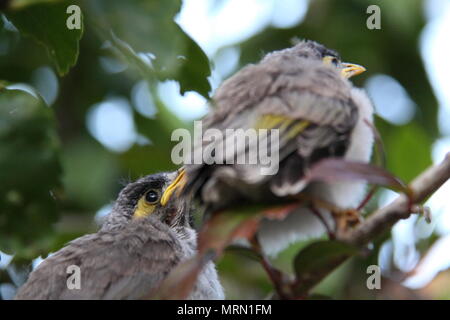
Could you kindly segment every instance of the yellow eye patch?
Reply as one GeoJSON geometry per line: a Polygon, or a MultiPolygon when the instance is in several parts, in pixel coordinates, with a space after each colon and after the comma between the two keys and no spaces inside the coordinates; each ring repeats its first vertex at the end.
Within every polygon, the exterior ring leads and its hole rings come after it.
{"type": "Polygon", "coordinates": [[[133,215],[133,218],[136,219],[140,218],[144,218],[152,213],[155,209],[157,204],[159,203],[160,195],[156,190],[150,190],[150,191],[140,198],[137,204],[136,209],[133,215]]]}
{"type": "Polygon", "coordinates": [[[336,57],[330,56],[326,56],[322,59],[324,63],[332,65],[331,64],[337,65],[339,61],[338,60],[336,57]]]}

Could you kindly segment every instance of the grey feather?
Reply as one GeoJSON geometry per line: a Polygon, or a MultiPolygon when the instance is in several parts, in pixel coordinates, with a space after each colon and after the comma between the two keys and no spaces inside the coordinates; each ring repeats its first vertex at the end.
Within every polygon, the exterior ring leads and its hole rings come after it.
{"type": "MultiPolygon", "coordinates": [[[[127,186],[120,194],[111,213],[99,232],[75,239],[66,246],[43,261],[31,274],[28,280],[19,290],[15,299],[141,299],[149,296],[174,267],[195,254],[197,245],[196,233],[190,225],[189,215],[190,206],[185,206],[184,199],[179,202],[174,199],[168,207],[160,207],[147,217],[140,219],[131,219],[137,201],[148,187],[165,189],[171,180],[168,174],[145,177],[127,186]],[[81,275],[81,289],[69,289],[67,282],[68,276],[67,267],[72,265],[79,266],[81,275]],[[169,224],[165,223],[167,211],[176,208],[178,216],[169,224]]],[[[202,272],[208,276],[207,281],[201,276],[195,288],[190,294],[190,298],[203,299],[224,299],[223,291],[214,266],[211,262],[202,272]]]]}
{"type": "MultiPolygon", "coordinates": [[[[310,125],[297,136],[289,138],[280,137],[280,170],[275,176],[269,177],[260,174],[260,165],[227,164],[227,170],[222,170],[223,166],[202,164],[187,165],[188,189],[195,193],[205,202],[217,209],[227,205],[230,199],[252,199],[257,201],[265,199],[274,199],[269,195],[284,196],[300,192],[305,186],[302,180],[305,170],[319,160],[328,156],[343,156],[349,143],[349,137],[358,117],[358,110],[351,96],[352,84],[341,76],[337,68],[323,63],[321,59],[321,52],[336,54],[324,47],[311,42],[303,42],[295,47],[270,54],[263,59],[259,64],[247,66],[222,84],[218,89],[213,99],[214,111],[205,117],[203,124],[205,129],[212,128],[222,130],[255,128],[259,119],[265,115],[278,115],[285,116],[295,121],[307,121],[310,125]],[[226,189],[233,194],[228,194],[225,200],[217,202],[210,197],[217,189],[226,189]]],[[[236,152],[256,153],[256,150],[247,146],[236,152]]],[[[199,143],[204,147],[209,144],[203,141],[199,143]]]]}
{"type": "MultiPolygon", "coordinates": [[[[279,171],[273,176],[260,175],[260,166],[252,164],[186,164],[187,179],[186,192],[191,193],[204,204],[209,212],[253,202],[270,204],[283,202],[300,193],[307,193],[343,208],[356,205],[364,192],[365,183],[309,184],[303,179],[309,168],[322,159],[329,157],[339,157],[366,162],[370,160],[373,141],[373,134],[364,121],[372,122],[372,105],[365,93],[353,87],[349,80],[341,76],[340,61],[337,66],[321,61],[326,56],[339,57],[336,52],[312,41],[303,41],[293,47],[268,54],[258,64],[245,67],[223,83],[217,90],[212,102],[214,108],[203,120],[203,129],[214,128],[223,132],[227,129],[245,129],[257,127],[258,120],[267,115],[275,115],[287,117],[293,121],[292,126],[306,120],[309,126],[291,138],[280,130],[279,161],[279,171]]],[[[295,241],[322,234],[325,229],[321,221],[305,208],[301,208],[285,221],[265,221],[259,233],[260,240],[266,253],[273,254],[295,241]]],[[[198,141],[194,153],[211,143],[206,141],[198,141]]],[[[257,151],[248,146],[237,151],[249,154],[257,151]]],[[[323,212],[324,219],[333,222],[328,212],[323,212]]]]}

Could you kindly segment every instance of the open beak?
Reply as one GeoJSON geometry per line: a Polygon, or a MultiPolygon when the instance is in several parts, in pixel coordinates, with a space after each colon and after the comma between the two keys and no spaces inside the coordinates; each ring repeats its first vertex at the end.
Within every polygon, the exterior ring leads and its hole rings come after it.
{"type": "Polygon", "coordinates": [[[178,190],[177,194],[178,196],[183,189],[186,183],[185,172],[184,168],[182,168],[178,170],[178,174],[177,176],[171,184],[167,187],[162,196],[160,202],[162,206],[165,206],[169,201],[174,192],[178,190]]]}
{"type": "Polygon", "coordinates": [[[343,68],[341,71],[341,75],[346,78],[349,78],[360,74],[367,70],[362,66],[356,64],[346,63],[342,63],[343,68]]]}

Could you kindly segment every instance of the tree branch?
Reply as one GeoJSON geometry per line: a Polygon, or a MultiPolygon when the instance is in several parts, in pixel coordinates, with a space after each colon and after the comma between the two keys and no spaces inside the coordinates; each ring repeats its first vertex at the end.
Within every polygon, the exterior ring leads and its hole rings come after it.
{"type": "MultiPolygon", "coordinates": [[[[402,194],[396,199],[384,207],[377,210],[372,214],[362,223],[354,229],[340,236],[338,240],[358,247],[362,247],[382,234],[390,230],[395,223],[402,219],[406,219],[412,214],[409,209],[410,199],[406,195],[402,194]]],[[[412,197],[413,203],[421,203],[424,201],[442,186],[446,181],[450,179],[450,153],[448,153],[443,162],[436,166],[430,167],[411,182],[410,187],[412,191],[412,197]]],[[[314,287],[328,275],[338,266],[349,258],[352,255],[343,254],[340,264],[330,264],[324,271],[309,278],[307,282],[301,281],[298,286],[296,292],[299,296],[306,295],[314,287]]]]}
{"type": "MultiPolygon", "coordinates": [[[[369,216],[364,222],[348,233],[342,236],[339,240],[345,242],[358,246],[363,246],[392,227],[399,220],[408,218],[411,214],[408,210],[408,204],[409,200],[407,196],[403,194],[385,207],[379,209],[369,216]]],[[[413,203],[422,203],[446,182],[450,177],[450,153],[448,153],[443,162],[438,165],[429,168],[412,181],[410,187],[412,190],[412,197],[413,203]]]]}
{"type": "MultiPolygon", "coordinates": [[[[408,218],[411,214],[411,201],[415,204],[423,202],[446,182],[450,177],[450,152],[441,164],[429,168],[412,181],[409,187],[412,193],[409,197],[403,194],[386,206],[377,210],[358,226],[346,233],[340,235],[336,240],[349,244],[349,248],[362,247],[385,232],[389,231],[394,224],[400,220],[408,218]]],[[[213,257],[205,257],[205,251],[208,247],[215,252],[214,257],[218,254],[239,234],[245,238],[252,236],[256,230],[258,220],[253,216],[249,217],[244,215],[237,219],[225,219],[225,217],[233,217],[233,215],[223,213],[215,216],[215,221],[210,221],[208,226],[203,228],[199,236],[199,253],[192,259],[206,262],[213,257]]],[[[319,270],[305,274],[297,274],[297,279],[293,282],[289,281],[264,261],[262,261],[281,297],[290,299],[307,297],[310,290],[320,282],[336,268],[354,254],[354,250],[350,252],[344,250],[339,252],[334,252],[333,259],[321,266],[319,270]]],[[[178,271],[173,275],[166,278],[162,287],[168,287],[168,297],[186,298],[179,294],[177,287],[181,284],[185,296],[190,291],[201,268],[189,268],[189,264],[184,263],[177,266],[182,272],[178,271]]],[[[274,210],[275,214],[282,218],[290,210],[274,210]]],[[[257,247],[253,249],[256,254],[260,251],[257,247]]]]}

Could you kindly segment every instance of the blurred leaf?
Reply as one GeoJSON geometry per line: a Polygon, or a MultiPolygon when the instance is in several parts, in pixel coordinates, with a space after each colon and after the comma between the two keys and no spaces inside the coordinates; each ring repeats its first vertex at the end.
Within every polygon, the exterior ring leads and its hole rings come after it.
{"type": "Polygon", "coordinates": [[[35,4],[42,3],[44,3],[57,2],[61,0],[9,0],[10,4],[9,6],[13,9],[18,9],[35,4]]]}
{"type": "Polygon", "coordinates": [[[279,253],[272,262],[274,266],[288,274],[294,274],[293,265],[293,261],[298,252],[313,242],[320,240],[327,239],[327,235],[325,235],[319,239],[313,238],[315,239],[308,239],[303,241],[299,241],[292,244],[288,247],[279,253]]]}
{"type": "Polygon", "coordinates": [[[283,219],[297,207],[298,203],[281,205],[269,207],[261,205],[250,205],[214,213],[212,217],[206,222],[199,233],[199,252],[214,248],[219,256],[225,248],[233,241],[237,239],[244,239],[251,240],[258,230],[259,224],[263,218],[274,219],[283,219]]]}
{"type": "Polygon", "coordinates": [[[61,157],[64,170],[63,178],[65,201],[65,206],[72,210],[90,213],[113,200],[117,191],[121,186],[117,174],[118,162],[110,153],[98,143],[92,139],[79,139],[64,145],[61,157]]]}
{"type": "Polygon", "coordinates": [[[431,148],[432,140],[427,134],[424,129],[415,122],[413,122],[401,127],[397,127],[388,134],[385,138],[387,153],[387,162],[389,170],[393,172],[405,181],[409,182],[421,172],[432,164],[431,157],[431,148]]]}
{"type": "Polygon", "coordinates": [[[182,94],[187,91],[196,91],[208,99],[211,87],[207,78],[211,75],[209,61],[206,55],[202,50],[174,21],[175,16],[181,8],[181,0],[168,0],[164,1],[152,0],[148,1],[136,0],[131,7],[127,2],[117,0],[97,1],[95,5],[89,4],[93,13],[97,12],[95,18],[101,27],[102,36],[107,39],[111,39],[113,45],[127,62],[136,67],[146,74],[147,79],[156,78],[160,80],[172,79],[180,82],[180,90],[182,94]],[[129,27],[129,21],[133,21],[133,28],[129,27]],[[143,39],[150,39],[144,42],[143,39]]]}
{"type": "Polygon", "coordinates": [[[228,253],[236,254],[241,255],[254,260],[259,261],[260,261],[260,258],[256,252],[250,248],[242,246],[243,245],[231,245],[227,247],[225,251],[228,253]]]}
{"type": "Polygon", "coordinates": [[[255,211],[251,209],[249,210],[241,210],[238,212],[231,211],[216,213],[208,220],[199,233],[199,252],[203,252],[209,249],[214,249],[219,254],[221,254],[225,247],[238,237],[242,236],[247,237],[256,232],[257,225],[259,220],[255,211]]]}
{"type": "Polygon", "coordinates": [[[140,177],[145,174],[147,174],[164,171],[172,171],[178,168],[173,163],[170,158],[170,152],[165,151],[165,146],[146,145],[142,146],[136,144],[126,152],[120,155],[119,160],[124,172],[126,172],[130,179],[134,179],[140,177]]]}
{"type": "Polygon", "coordinates": [[[170,139],[173,130],[180,128],[187,128],[187,124],[182,121],[167,108],[160,100],[156,98],[155,105],[158,111],[155,119],[151,119],[143,116],[137,113],[134,114],[136,124],[139,132],[150,139],[154,145],[156,145],[160,148],[165,148],[161,150],[167,151],[167,157],[170,157],[170,152],[174,144],[170,139]]]}
{"type": "Polygon", "coordinates": [[[333,299],[329,296],[324,295],[320,294],[312,294],[308,296],[307,300],[331,300],[333,299]]]}
{"type": "Polygon", "coordinates": [[[0,249],[9,252],[14,252],[18,255],[34,256],[38,251],[48,249],[49,241],[44,237],[52,232],[52,224],[57,220],[56,202],[52,195],[60,184],[61,167],[58,157],[58,143],[52,109],[48,108],[41,98],[37,98],[23,91],[4,88],[0,90],[0,234],[0,249]]]}
{"type": "MultiPolygon", "coordinates": [[[[339,299],[342,295],[346,293],[346,289],[350,281],[356,283],[362,287],[369,291],[366,286],[367,273],[366,272],[369,262],[368,260],[364,266],[357,266],[360,268],[355,267],[355,260],[361,260],[366,259],[359,256],[352,256],[338,266],[321,281],[311,290],[311,293],[324,295],[339,299]],[[364,277],[355,279],[357,277],[362,274],[364,277]]],[[[376,258],[373,264],[377,264],[376,258]]]]}
{"type": "Polygon", "coordinates": [[[264,299],[273,289],[273,285],[268,278],[266,273],[260,264],[257,260],[250,259],[246,256],[234,253],[233,250],[229,251],[227,250],[235,246],[230,246],[225,250],[223,255],[217,262],[217,267],[220,277],[227,299],[264,299]]]}
{"type": "Polygon", "coordinates": [[[384,169],[370,164],[350,161],[339,158],[328,158],[321,161],[313,166],[308,172],[304,178],[308,181],[324,181],[328,182],[345,181],[362,180],[372,184],[384,186],[403,191],[408,192],[406,185],[400,180],[384,169]]]}
{"type": "MultiPolygon", "coordinates": [[[[178,57],[180,71],[179,72],[180,75],[178,79],[174,78],[180,82],[180,90],[182,94],[188,91],[196,91],[206,98],[209,98],[209,93],[211,90],[211,86],[207,78],[211,75],[210,67],[208,58],[199,45],[195,42],[176,24],[176,28],[185,43],[184,55],[182,58],[178,57]]],[[[166,76],[168,78],[172,78],[169,72],[166,76]]]]}
{"type": "Polygon", "coordinates": [[[300,251],[295,258],[294,263],[294,269],[298,277],[306,277],[307,273],[316,271],[322,267],[327,265],[343,255],[347,256],[357,252],[357,248],[341,242],[335,241],[322,240],[311,244],[300,251]]]}
{"type": "Polygon", "coordinates": [[[155,292],[149,294],[150,299],[167,300],[179,300],[186,299],[191,291],[196,282],[198,276],[207,262],[208,262],[214,257],[214,253],[209,252],[204,254],[195,256],[177,265],[162,282],[155,292]]]}
{"type": "Polygon", "coordinates": [[[337,241],[329,241],[325,240],[312,243],[298,253],[294,260],[294,269],[297,277],[295,291],[299,294],[305,294],[304,289],[308,290],[311,283],[315,283],[315,279],[320,279],[329,273],[330,267],[333,269],[343,262],[350,256],[355,254],[359,251],[354,247],[337,241]]]}
{"type": "Polygon", "coordinates": [[[66,25],[66,21],[69,16],[66,12],[67,7],[73,4],[69,1],[41,2],[33,3],[33,4],[21,7],[15,10],[11,9],[5,13],[8,19],[18,28],[21,33],[32,37],[38,42],[46,47],[50,56],[56,65],[58,72],[61,76],[67,73],[71,67],[75,65],[78,57],[79,45],[79,40],[82,38],[83,28],[70,30],[66,25]]]}
{"type": "MultiPolygon", "coordinates": [[[[177,142],[171,141],[171,136],[173,131],[179,128],[187,128],[187,124],[182,121],[167,108],[157,97],[154,102],[157,110],[157,113],[154,119],[148,118],[134,111],[134,118],[138,133],[149,139],[149,144],[141,145],[136,144],[129,150],[121,155],[120,159],[123,165],[126,169],[131,171],[133,177],[137,177],[141,175],[157,171],[168,171],[177,169],[178,166],[173,163],[171,157],[172,149],[177,142]]],[[[153,96],[155,97],[156,93],[153,96]]]]}

